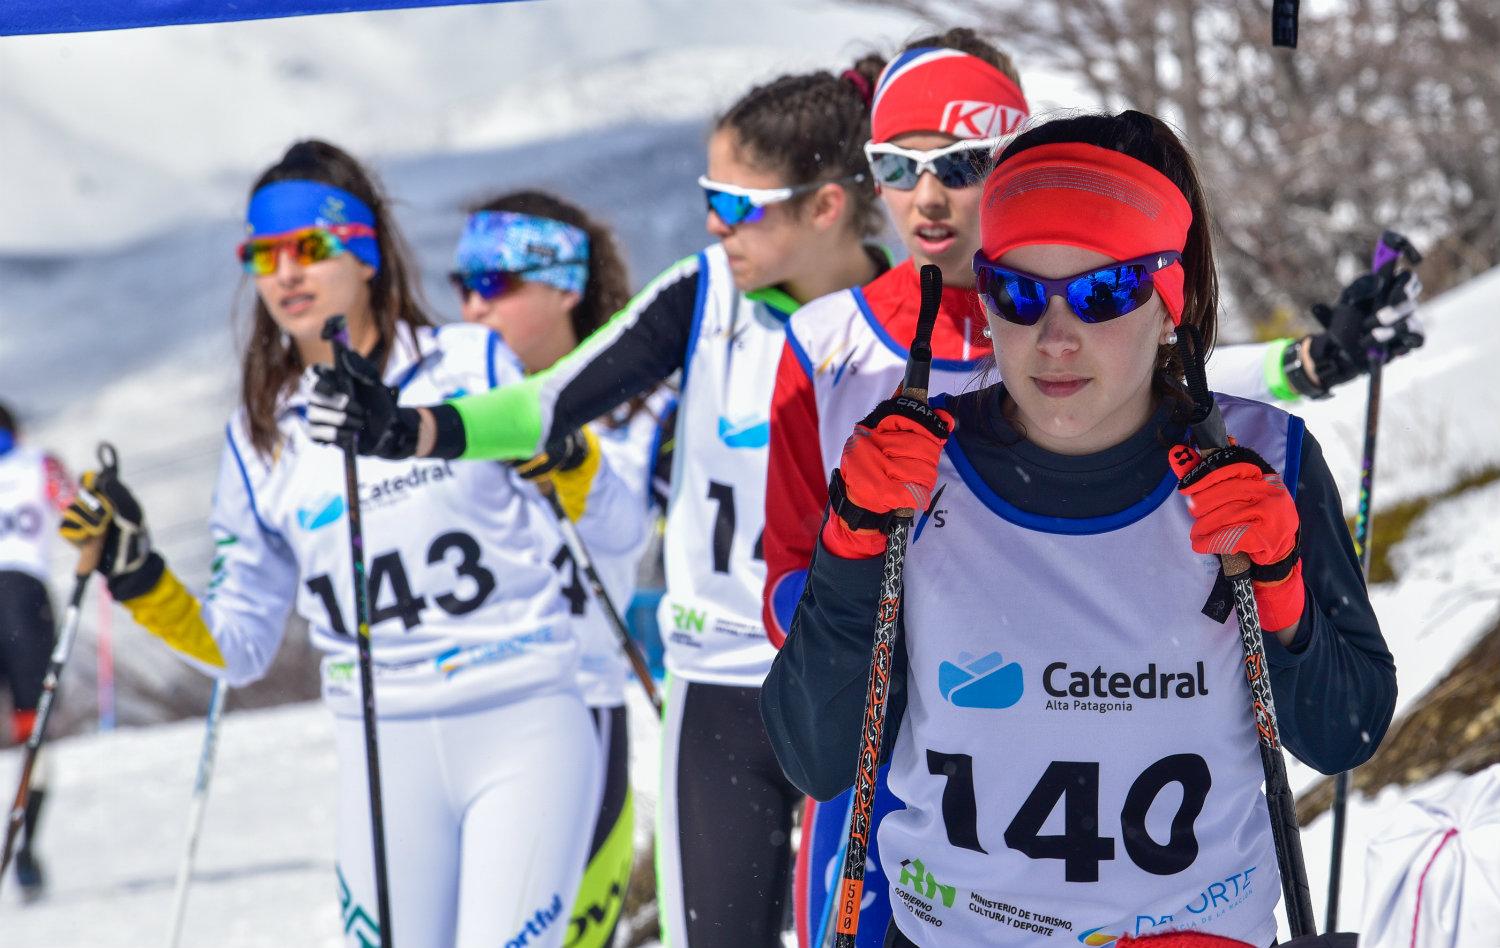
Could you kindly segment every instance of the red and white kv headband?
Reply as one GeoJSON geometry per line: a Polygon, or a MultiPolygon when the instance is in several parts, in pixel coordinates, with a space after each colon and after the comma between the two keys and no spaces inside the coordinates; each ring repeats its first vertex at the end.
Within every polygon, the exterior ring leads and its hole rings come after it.
{"type": "Polygon", "coordinates": [[[909,132],[939,132],[961,139],[994,139],[1013,134],[1029,115],[1029,107],[1018,85],[999,70],[978,57],[948,48],[919,48],[906,51],[886,66],[877,82],[872,102],[872,142],[880,143],[909,132]]]}

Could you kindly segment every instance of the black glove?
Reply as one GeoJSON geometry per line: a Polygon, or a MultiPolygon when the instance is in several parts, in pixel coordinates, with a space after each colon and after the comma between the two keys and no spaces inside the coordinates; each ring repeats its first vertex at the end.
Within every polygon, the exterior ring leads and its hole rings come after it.
{"type": "Polygon", "coordinates": [[[343,446],[352,442],[358,454],[398,460],[415,456],[420,426],[420,415],[416,409],[399,407],[397,403],[398,391],[383,384],[378,367],[351,349],[335,347],[334,367],[319,365],[311,367],[315,381],[306,416],[310,436],[318,442],[343,446]]]}
{"type": "Polygon", "coordinates": [[[141,506],[132,493],[110,468],[102,472],[88,471],[82,475],[80,489],[62,516],[58,531],[66,540],[81,546],[103,536],[102,553],[96,570],[107,579],[112,595],[120,601],[132,599],[149,592],[159,580],[165,567],[164,561],[153,549],[141,506]]]}
{"type": "Polygon", "coordinates": [[[516,470],[524,479],[535,480],[557,472],[568,472],[576,469],[585,463],[593,449],[592,443],[583,430],[576,430],[547,446],[546,451],[514,466],[516,470]]]}
{"type": "Polygon", "coordinates": [[[1422,286],[1414,271],[1402,271],[1385,287],[1375,274],[1363,274],[1343,289],[1335,305],[1315,304],[1311,311],[1326,330],[1307,337],[1307,361],[1304,365],[1301,343],[1288,348],[1283,360],[1288,380],[1301,394],[1314,398],[1326,398],[1334,387],[1368,373],[1370,351],[1377,348],[1387,362],[1421,346],[1425,337],[1415,309],[1422,286]]]}

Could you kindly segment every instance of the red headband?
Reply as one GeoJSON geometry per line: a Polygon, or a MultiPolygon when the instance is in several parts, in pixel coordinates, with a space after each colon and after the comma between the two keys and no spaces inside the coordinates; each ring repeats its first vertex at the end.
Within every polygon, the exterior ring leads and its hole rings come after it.
{"type": "MultiPolygon", "coordinates": [[[[1061,244],[1094,251],[1122,261],[1166,250],[1183,251],[1193,214],[1184,195],[1166,176],[1144,163],[1114,150],[1072,141],[1032,147],[1006,160],[991,173],[985,185],[981,223],[982,252],[992,262],[1018,246],[1040,244],[1061,244]]],[[[1181,321],[1184,297],[1184,274],[1180,263],[1174,263],[1154,274],[1153,282],[1175,324],[1181,321]]]]}
{"type": "Polygon", "coordinates": [[[1028,116],[1029,108],[1020,88],[997,68],[974,56],[947,48],[920,48],[906,51],[886,66],[877,82],[872,103],[872,142],[883,142],[909,132],[940,132],[962,139],[996,138],[1013,133],[1028,116]]]}

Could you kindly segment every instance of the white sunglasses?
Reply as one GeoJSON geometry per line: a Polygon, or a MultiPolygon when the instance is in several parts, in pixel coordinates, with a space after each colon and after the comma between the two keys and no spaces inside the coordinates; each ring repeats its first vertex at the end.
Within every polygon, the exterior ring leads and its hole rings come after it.
{"type": "Polygon", "coordinates": [[[704,191],[708,208],[720,217],[727,226],[732,226],[761,219],[767,206],[789,200],[795,196],[815,190],[825,184],[865,180],[865,174],[858,173],[838,179],[817,181],[795,186],[768,189],[750,188],[714,181],[705,175],[699,177],[698,184],[704,191]]]}
{"type": "Polygon", "coordinates": [[[980,183],[988,169],[993,151],[1008,139],[1002,138],[960,140],[941,148],[923,151],[907,149],[888,142],[867,142],[863,150],[878,184],[900,190],[911,190],[915,188],[922,174],[929,171],[946,187],[954,189],[964,188],[980,183]]]}

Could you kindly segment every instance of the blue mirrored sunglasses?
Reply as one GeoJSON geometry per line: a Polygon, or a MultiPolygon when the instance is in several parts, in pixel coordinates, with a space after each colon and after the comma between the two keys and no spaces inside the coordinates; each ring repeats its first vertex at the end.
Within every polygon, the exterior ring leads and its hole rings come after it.
{"type": "Polygon", "coordinates": [[[706,205],[728,226],[735,226],[742,223],[758,221],[764,217],[766,206],[755,204],[749,196],[710,189],[705,189],[706,205]]]}
{"type": "Polygon", "coordinates": [[[1072,276],[1050,279],[1003,267],[976,253],[973,262],[977,291],[988,308],[1001,319],[1022,326],[1034,326],[1045,312],[1052,296],[1062,297],[1079,319],[1086,323],[1100,323],[1124,316],[1148,302],[1154,291],[1153,274],[1182,259],[1177,251],[1163,251],[1072,276]]]}
{"type": "Polygon", "coordinates": [[[449,280],[462,299],[470,293],[477,293],[484,301],[493,300],[519,286],[525,274],[566,266],[587,264],[587,260],[567,260],[540,266],[511,271],[498,270],[478,271],[454,271],[449,273],[449,280]]]}
{"type": "Polygon", "coordinates": [[[698,182],[704,193],[708,210],[717,215],[726,226],[734,227],[740,224],[758,221],[764,217],[766,207],[815,190],[825,184],[863,181],[866,177],[862,172],[838,178],[779,188],[745,188],[714,181],[702,175],[698,182]]]}

